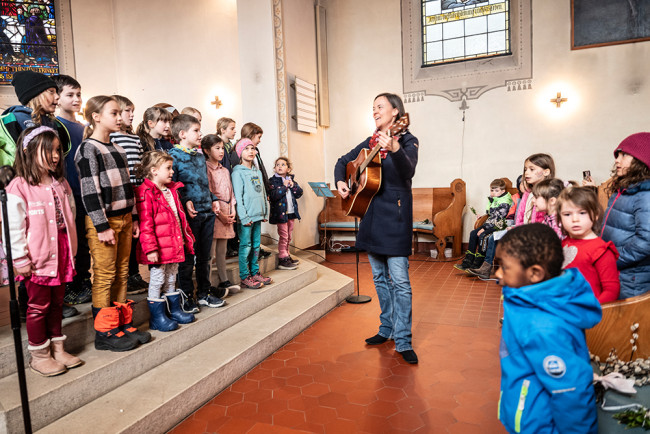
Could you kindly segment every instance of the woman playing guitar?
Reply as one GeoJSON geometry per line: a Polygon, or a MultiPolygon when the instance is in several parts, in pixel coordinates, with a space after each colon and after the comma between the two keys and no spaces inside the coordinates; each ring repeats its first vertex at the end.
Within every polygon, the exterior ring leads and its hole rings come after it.
{"type": "Polygon", "coordinates": [[[375,98],[373,105],[373,116],[377,128],[374,134],[338,160],[335,167],[335,178],[338,191],[343,200],[351,193],[346,180],[346,166],[358,156],[363,149],[372,149],[376,146],[381,146],[381,184],[361,221],[355,246],[367,251],[381,310],[379,331],[376,335],[365,340],[368,345],[381,344],[392,338],[395,342],[397,352],[401,354],[406,362],[414,364],[419,362],[411,344],[411,330],[412,302],[408,257],[411,253],[412,223],[412,201],[411,180],[414,175],[418,157],[418,139],[407,131],[396,137],[391,137],[386,134],[394,122],[405,114],[403,103],[398,95],[383,92],[375,98]]]}

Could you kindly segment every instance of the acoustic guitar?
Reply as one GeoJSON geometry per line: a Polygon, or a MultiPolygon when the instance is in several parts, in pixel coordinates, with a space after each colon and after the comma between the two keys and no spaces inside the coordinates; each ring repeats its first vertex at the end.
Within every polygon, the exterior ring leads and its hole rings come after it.
{"type": "MultiPolygon", "coordinates": [[[[381,185],[382,174],[381,169],[381,158],[379,152],[382,148],[378,145],[371,150],[367,149],[362,149],[356,159],[348,163],[346,167],[346,183],[350,192],[347,198],[342,199],[342,208],[345,215],[362,218],[365,214],[373,198],[378,191],[381,185]]],[[[390,127],[388,135],[392,137],[406,130],[409,125],[409,115],[406,113],[390,127]]]]}

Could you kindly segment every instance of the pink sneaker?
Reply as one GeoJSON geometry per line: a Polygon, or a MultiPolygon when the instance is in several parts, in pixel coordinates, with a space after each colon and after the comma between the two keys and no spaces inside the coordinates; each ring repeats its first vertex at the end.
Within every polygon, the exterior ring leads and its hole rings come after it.
{"type": "Polygon", "coordinates": [[[244,279],[241,281],[241,285],[246,288],[253,289],[258,289],[262,287],[263,283],[255,279],[254,276],[249,275],[249,276],[244,279]]]}
{"type": "Polygon", "coordinates": [[[256,274],[252,276],[253,279],[258,282],[263,284],[264,285],[269,285],[274,282],[273,281],[272,278],[268,277],[264,277],[260,272],[257,272],[256,274]]]}

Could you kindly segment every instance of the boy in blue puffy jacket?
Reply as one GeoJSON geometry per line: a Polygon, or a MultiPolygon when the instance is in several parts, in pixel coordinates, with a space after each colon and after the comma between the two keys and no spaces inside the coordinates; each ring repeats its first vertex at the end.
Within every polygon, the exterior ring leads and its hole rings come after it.
{"type": "Polygon", "coordinates": [[[503,286],[504,306],[504,317],[500,349],[501,367],[501,394],[498,409],[498,417],[509,433],[597,433],[597,410],[588,350],[586,344],[584,330],[596,326],[602,315],[600,305],[589,284],[577,269],[562,270],[563,254],[560,240],[551,228],[542,224],[535,223],[517,227],[509,231],[499,242],[496,252],[496,258],[500,266],[495,275],[503,286]]]}

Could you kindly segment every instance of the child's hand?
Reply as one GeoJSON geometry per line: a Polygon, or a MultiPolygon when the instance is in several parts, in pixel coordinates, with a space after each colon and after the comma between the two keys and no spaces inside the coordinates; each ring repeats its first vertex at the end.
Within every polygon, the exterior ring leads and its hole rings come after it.
{"type": "Polygon", "coordinates": [[[110,245],[115,245],[116,243],[115,238],[115,234],[114,230],[109,228],[107,230],[100,232],[97,234],[99,241],[110,245]]]}
{"type": "Polygon", "coordinates": [[[251,226],[252,224],[252,222],[251,222],[244,224],[244,226],[251,226]]]}
{"type": "Polygon", "coordinates": [[[213,201],[212,204],[212,210],[214,213],[214,214],[218,216],[220,213],[220,209],[217,201],[213,201]]]}
{"type": "Polygon", "coordinates": [[[289,179],[283,181],[284,186],[289,188],[293,187],[293,182],[289,179]]]}
{"type": "Polygon", "coordinates": [[[233,212],[233,214],[227,216],[227,220],[228,224],[234,224],[236,221],[236,216],[233,212]]]}
{"type": "Polygon", "coordinates": [[[132,225],[132,234],[133,238],[138,238],[140,233],[139,227],[139,223],[138,222],[134,222],[132,225]]]}
{"type": "Polygon", "coordinates": [[[32,274],[34,270],[34,268],[33,264],[31,264],[24,266],[15,268],[16,274],[20,276],[27,277],[31,277],[32,274]]]}
{"type": "Polygon", "coordinates": [[[156,250],[147,254],[147,260],[152,263],[158,263],[159,261],[159,252],[156,250]]]}
{"type": "Polygon", "coordinates": [[[195,209],[193,204],[192,201],[188,201],[187,203],[186,201],[186,207],[188,214],[189,217],[192,218],[196,217],[196,216],[198,213],[195,209]]]}

